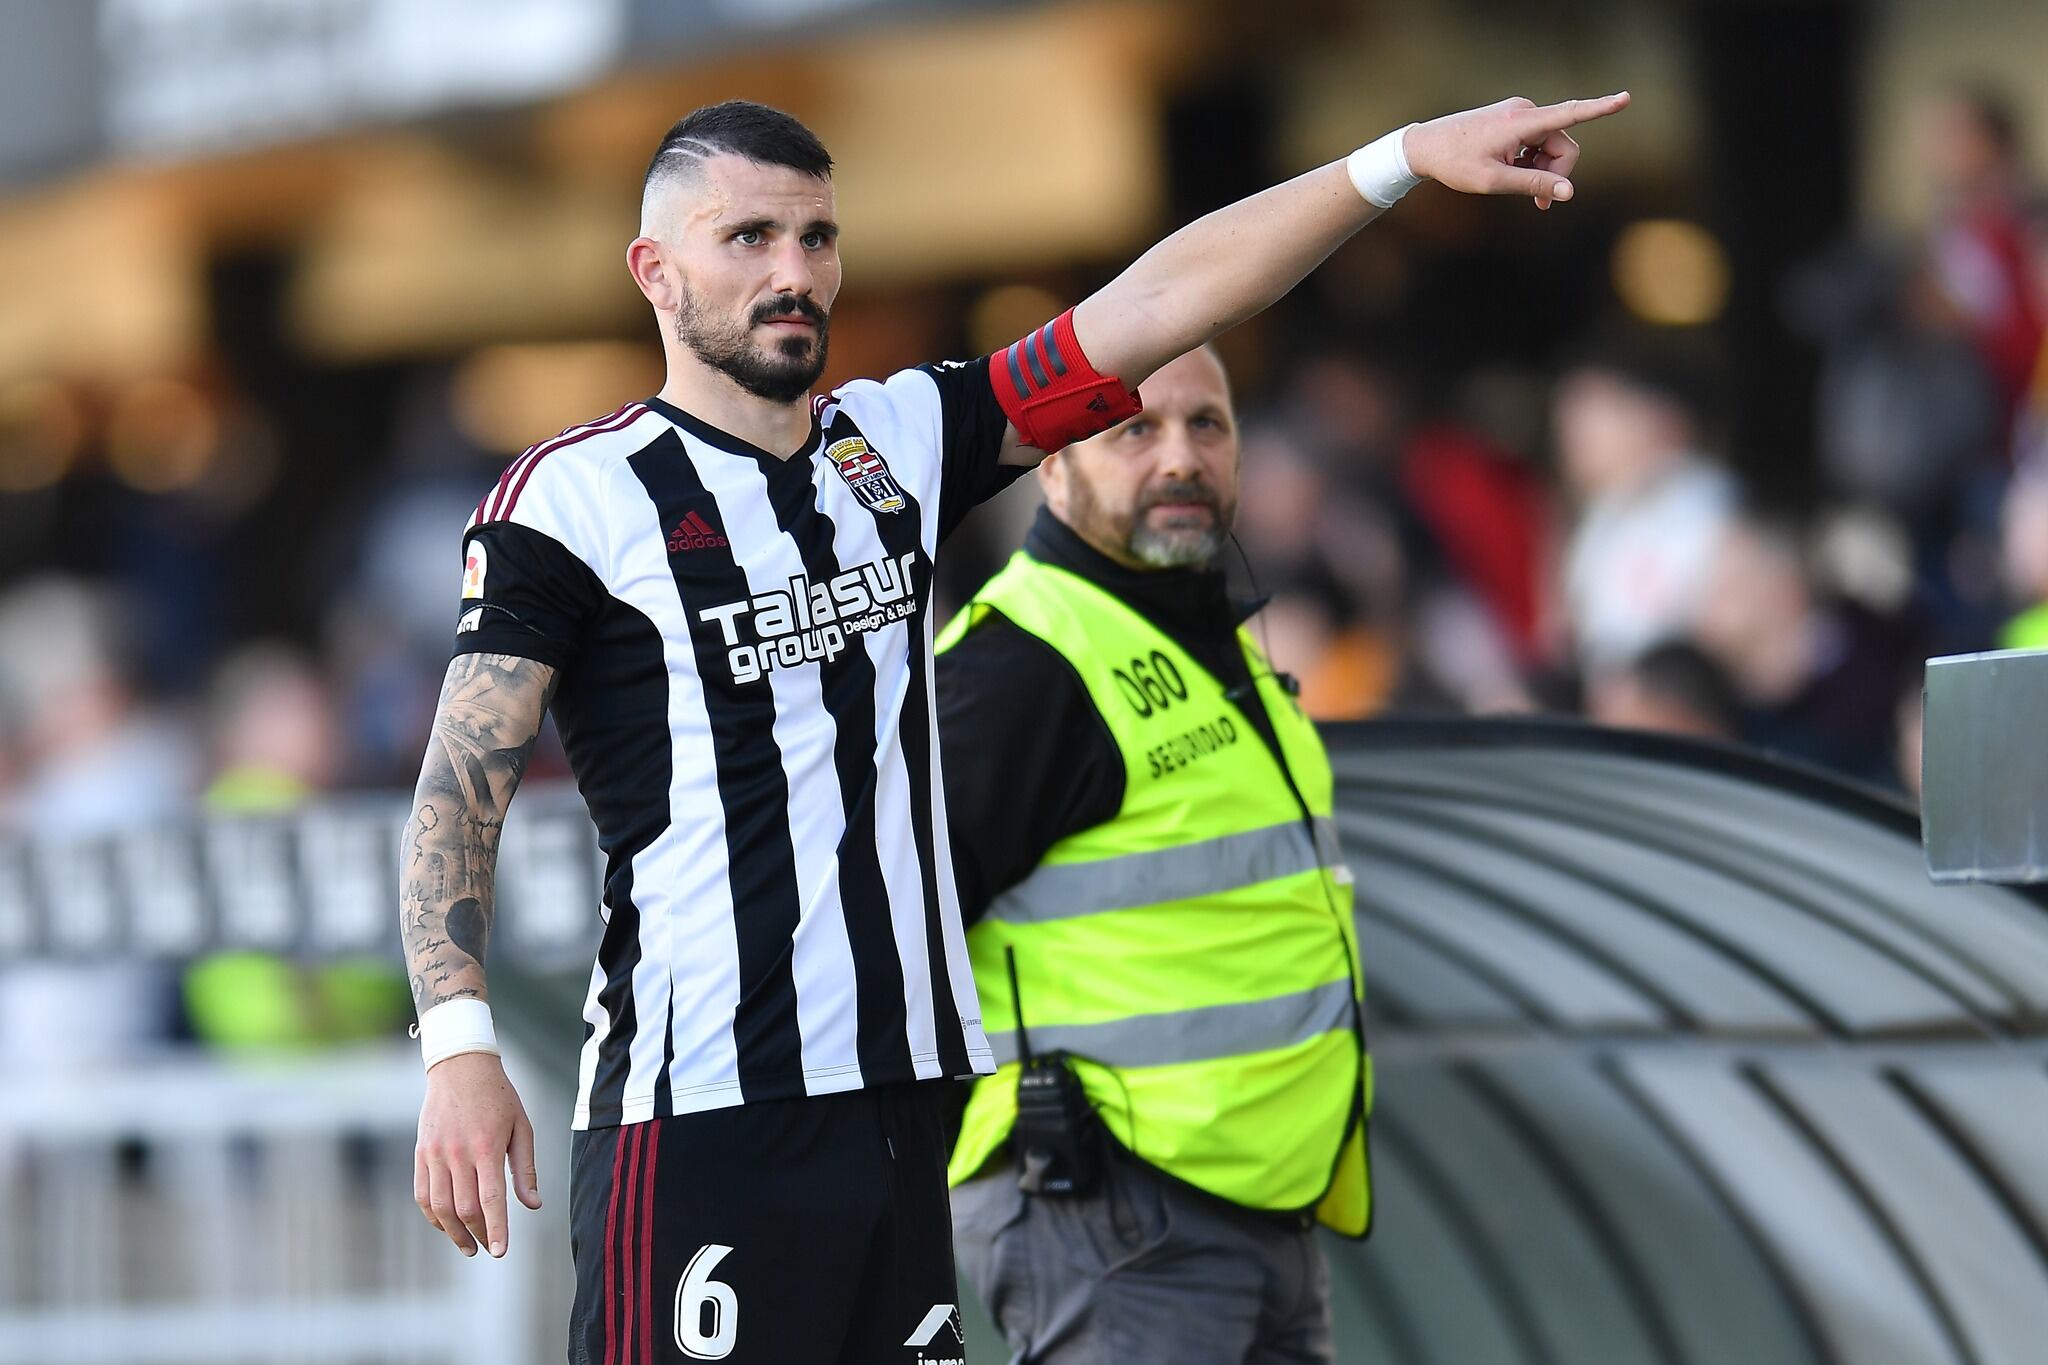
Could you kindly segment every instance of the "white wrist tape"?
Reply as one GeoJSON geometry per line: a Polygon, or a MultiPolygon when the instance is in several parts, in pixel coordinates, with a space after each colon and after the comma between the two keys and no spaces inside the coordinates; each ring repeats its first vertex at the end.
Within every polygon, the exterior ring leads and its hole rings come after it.
{"type": "Polygon", "coordinates": [[[1360,195],[1379,208],[1389,208],[1423,179],[1413,173],[1405,154],[1404,143],[1406,133],[1417,125],[1412,123],[1406,127],[1389,133],[1358,149],[1346,161],[1349,177],[1360,195]]]}
{"type": "Polygon", "coordinates": [[[458,999],[442,1002],[421,1015],[414,1031],[421,1044],[424,1064],[429,1070],[439,1062],[460,1054],[478,1052],[500,1055],[489,1006],[481,1000],[458,999]]]}

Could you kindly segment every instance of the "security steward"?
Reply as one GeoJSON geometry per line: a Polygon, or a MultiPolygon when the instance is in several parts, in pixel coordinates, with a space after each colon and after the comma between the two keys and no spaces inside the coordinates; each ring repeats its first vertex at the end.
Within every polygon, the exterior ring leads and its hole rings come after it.
{"type": "Polygon", "coordinates": [[[1373,1080],[1360,1020],[1362,984],[1350,885],[1331,826],[1332,772],[1317,733],[1247,630],[1216,563],[1235,512],[1239,441],[1226,374],[1207,348],[1178,358],[1143,382],[1139,415],[1047,459],[1037,472],[1047,501],[1023,547],[941,635],[938,686],[948,820],[972,966],[1000,1071],[974,1084],[950,1164],[958,1261],[1020,1361],[1041,1365],[1265,1365],[1333,1360],[1327,1273],[1313,1225],[1361,1237],[1372,1217],[1365,1131],[1373,1080]]]}

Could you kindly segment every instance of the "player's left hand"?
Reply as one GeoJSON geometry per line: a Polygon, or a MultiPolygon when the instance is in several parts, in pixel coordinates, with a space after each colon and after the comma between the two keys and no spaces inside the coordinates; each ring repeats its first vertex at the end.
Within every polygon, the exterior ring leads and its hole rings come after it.
{"type": "Polygon", "coordinates": [[[1542,209],[1572,198],[1574,191],[1570,178],[1581,150],[1565,129],[1619,112],[1631,102],[1625,91],[1613,95],[1540,106],[1519,96],[1418,124],[1407,131],[1403,147],[1411,172],[1464,193],[1527,195],[1542,209]]]}
{"type": "Polygon", "coordinates": [[[465,1256],[474,1256],[479,1246],[502,1258],[508,1242],[505,1169],[511,1166],[513,1191],[528,1209],[540,1209],[533,1129],[497,1054],[478,1052],[450,1056],[427,1071],[427,1091],[419,1123],[415,1168],[415,1199],[428,1223],[445,1234],[465,1256]]]}

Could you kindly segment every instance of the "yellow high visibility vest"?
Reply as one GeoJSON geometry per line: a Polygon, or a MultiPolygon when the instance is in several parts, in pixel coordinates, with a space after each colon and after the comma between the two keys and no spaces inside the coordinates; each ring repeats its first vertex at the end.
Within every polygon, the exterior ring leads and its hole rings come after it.
{"type": "Polygon", "coordinates": [[[1059,840],[1030,875],[998,897],[966,936],[988,1035],[1002,1067],[974,1086],[948,1172],[955,1185],[979,1172],[1008,1136],[1016,1116],[1017,1010],[1004,953],[1014,950],[1026,1030],[1034,1052],[1065,1050],[1111,1136],[1133,1154],[1182,1181],[1254,1210],[1308,1210],[1345,1235],[1364,1235],[1372,1219],[1366,1127],[1373,1079],[1361,1023],[1363,992],[1349,882],[1332,825],[1332,774],[1319,736],[1242,628],[1237,637],[1286,761],[1284,767],[1224,684],[1133,608],[1088,580],[1019,552],[940,636],[939,649],[951,648],[993,610],[1059,651],[1074,668],[1115,740],[1126,767],[1123,802],[1114,819],[1059,840]]]}

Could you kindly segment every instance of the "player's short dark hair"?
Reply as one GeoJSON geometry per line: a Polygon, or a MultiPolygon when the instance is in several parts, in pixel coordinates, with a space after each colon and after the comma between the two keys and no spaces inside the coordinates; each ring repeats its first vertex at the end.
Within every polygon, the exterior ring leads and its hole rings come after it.
{"type": "Polygon", "coordinates": [[[738,155],[759,165],[787,167],[822,179],[829,178],[834,162],[818,137],[796,118],[780,110],[746,100],[730,100],[697,109],[671,126],[651,160],[643,184],[643,193],[659,179],[685,169],[685,165],[718,154],[738,155]]]}

